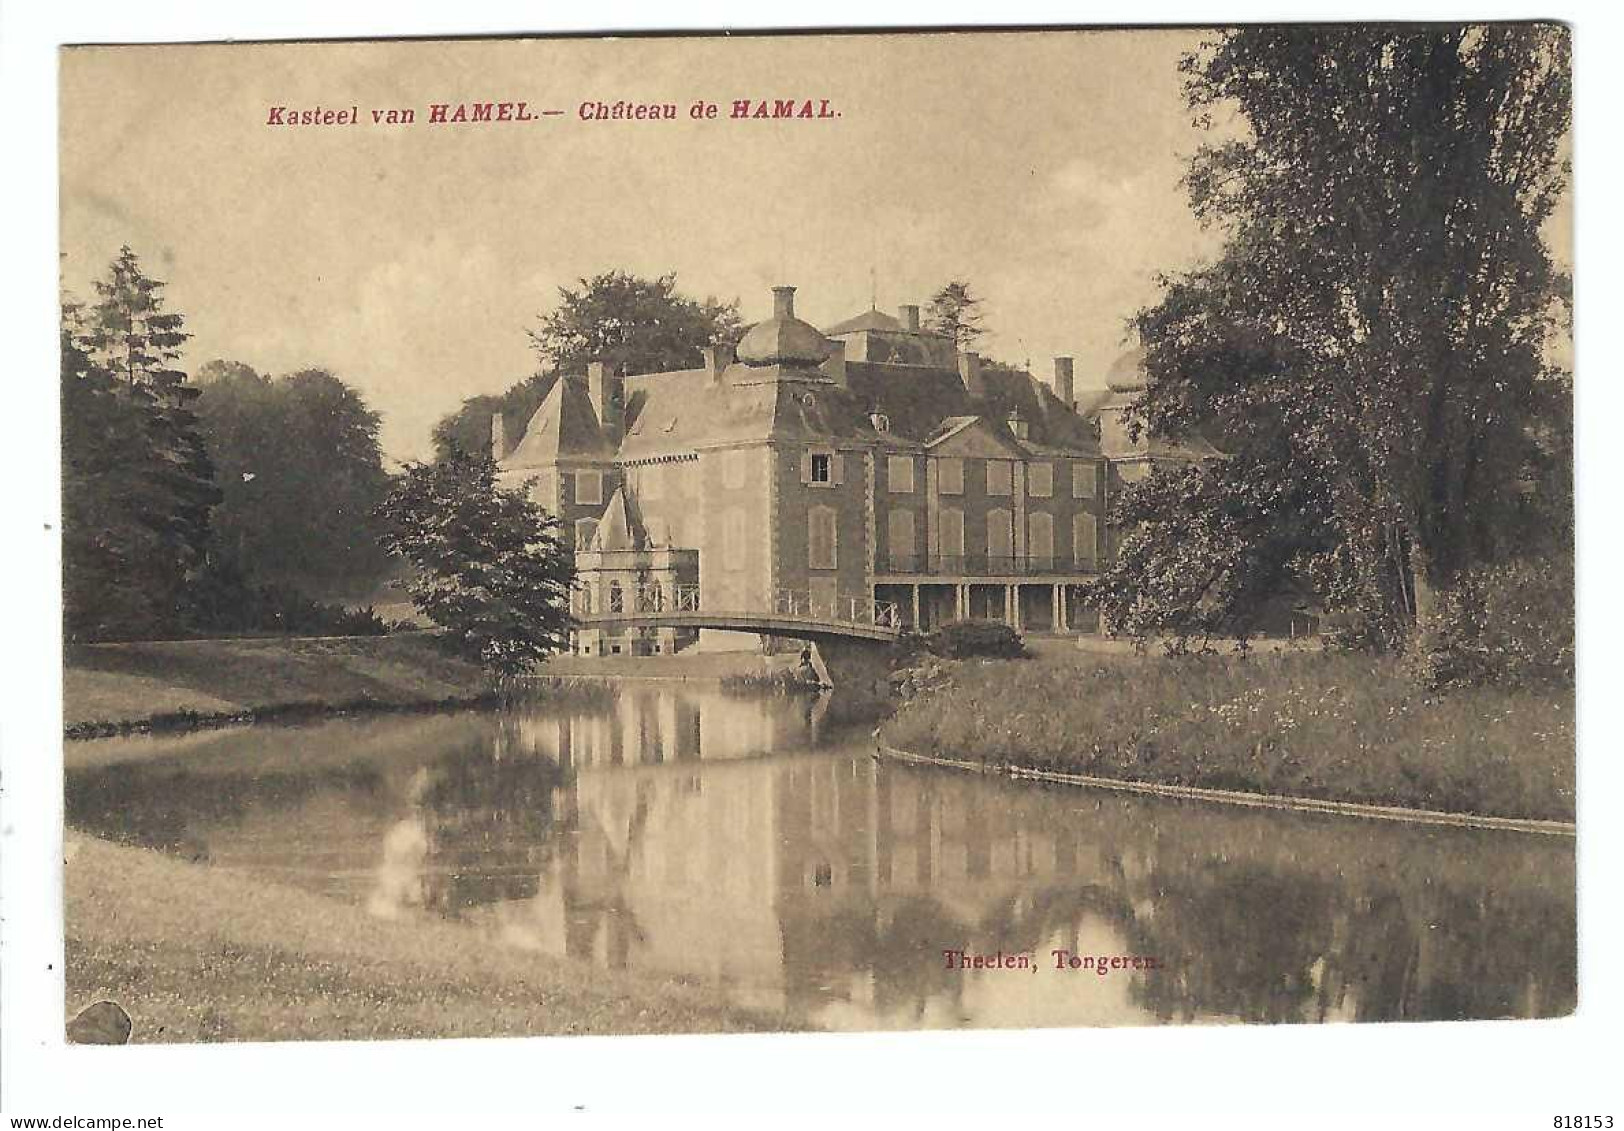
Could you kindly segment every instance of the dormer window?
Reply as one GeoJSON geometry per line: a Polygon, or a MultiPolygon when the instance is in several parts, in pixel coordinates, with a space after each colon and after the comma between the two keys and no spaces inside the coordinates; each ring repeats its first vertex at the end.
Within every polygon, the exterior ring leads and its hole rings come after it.
{"type": "Polygon", "coordinates": [[[1028,438],[1029,429],[1028,422],[1016,412],[1011,412],[1007,419],[1007,424],[1010,431],[1017,439],[1024,440],[1028,438]]]}
{"type": "Polygon", "coordinates": [[[872,413],[870,418],[873,429],[878,433],[886,433],[890,431],[890,419],[885,413],[872,413]]]}

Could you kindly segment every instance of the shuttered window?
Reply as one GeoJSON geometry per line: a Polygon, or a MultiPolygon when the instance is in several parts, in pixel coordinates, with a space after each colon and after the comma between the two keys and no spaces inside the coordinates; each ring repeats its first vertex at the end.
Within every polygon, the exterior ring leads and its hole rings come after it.
{"type": "Polygon", "coordinates": [[[579,505],[596,505],[602,503],[602,472],[594,470],[584,470],[574,473],[574,502],[579,505]]]}
{"type": "Polygon", "coordinates": [[[987,517],[987,552],[989,559],[993,559],[989,564],[995,566],[1008,562],[1013,556],[1013,528],[1011,511],[1001,508],[996,508],[989,511],[987,517]]]}
{"type": "Polygon", "coordinates": [[[837,535],[836,512],[832,507],[815,506],[809,509],[808,522],[808,533],[809,567],[815,569],[834,569],[837,565],[837,535]]]}
{"type": "Polygon", "coordinates": [[[1053,518],[1049,513],[1038,512],[1030,515],[1028,521],[1028,557],[1042,570],[1053,569],[1054,543],[1054,529],[1053,518]]]}
{"type": "Polygon", "coordinates": [[[963,495],[963,461],[958,458],[943,458],[937,461],[938,481],[938,495],[963,495]]]}
{"type": "Polygon", "coordinates": [[[938,553],[944,558],[961,559],[964,555],[964,524],[962,511],[956,508],[942,508],[939,513],[938,553]]]}
{"type": "Polygon", "coordinates": [[[988,460],[987,465],[987,494],[991,496],[1010,496],[1013,492],[1013,462],[1005,460],[988,460]]]}
{"type": "Polygon", "coordinates": [[[824,450],[809,449],[803,452],[801,457],[800,478],[803,484],[821,487],[831,487],[843,484],[843,457],[841,453],[824,450]]]}
{"type": "Polygon", "coordinates": [[[889,456],[887,460],[887,474],[888,488],[891,493],[912,493],[915,489],[915,466],[913,457],[903,456],[889,456]]]}
{"type": "Polygon", "coordinates": [[[915,555],[915,526],[914,515],[911,510],[898,508],[890,511],[887,522],[888,554],[893,571],[910,571],[914,569],[915,555]]]}
{"type": "Polygon", "coordinates": [[[748,474],[748,466],[747,453],[742,449],[731,449],[723,453],[723,486],[730,489],[740,489],[746,485],[748,474]]]}
{"type": "Polygon", "coordinates": [[[1073,524],[1073,550],[1075,565],[1092,569],[1097,558],[1097,528],[1095,515],[1084,512],[1075,514],[1073,524]]]}
{"type": "Polygon", "coordinates": [[[1075,462],[1072,464],[1073,498],[1090,499],[1095,498],[1097,493],[1097,467],[1094,463],[1075,462]]]}
{"type": "Polygon", "coordinates": [[[1053,465],[1046,462],[1029,464],[1028,471],[1029,493],[1032,497],[1043,498],[1050,498],[1053,493],[1053,465]]]}

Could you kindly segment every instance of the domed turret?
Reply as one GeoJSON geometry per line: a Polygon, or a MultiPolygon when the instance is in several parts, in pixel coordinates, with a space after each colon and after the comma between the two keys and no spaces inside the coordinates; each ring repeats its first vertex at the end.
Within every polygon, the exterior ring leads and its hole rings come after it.
{"type": "Polygon", "coordinates": [[[1119,356],[1109,367],[1106,374],[1106,382],[1109,389],[1114,392],[1128,392],[1145,388],[1148,384],[1148,377],[1145,367],[1146,352],[1143,347],[1136,347],[1119,356]]]}
{"type": "Polygon", "coordinates": [[[774,316],[754,326],[738,344],[737,359],[746,365],[754,367],[774,365],[815,367],[828,357],[832,348],[827,339],[813,326],[796,318],[794,314],[794,286],[774,286],[774,316]]]}

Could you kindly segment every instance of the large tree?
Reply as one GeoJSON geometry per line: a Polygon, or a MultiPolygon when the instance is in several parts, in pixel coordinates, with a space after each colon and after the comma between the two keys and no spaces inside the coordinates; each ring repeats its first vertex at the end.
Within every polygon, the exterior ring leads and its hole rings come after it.
{"type": "Polygon", "coordinates": [[[211,507],[220,499],[192,406],[196,393],[178,366],[185,334],[181,315],[166,311],[162,283],[145,277],[133,252],[125,246],[97,286],[98,303],[88,308],[72,302],[64,303],[61,342],[63,489],[64,617],[69,639],[96,639],[170,635],[182,629],[187,611],[187,586],[205,560],[211,507]]]}
{"type": "Polygon", "coordinates": [[[529,499],[524,490],[498,488],[495,463],[487,455],[455,452],[435,463],[410,465],[396,482],[379,511],[387,524],[386,545],[414,567],[405,587],[418,610],[442,628],[453,650],[502,676],[515,675],[567,646],[572,623],[568,600],[574,579],[573,555],[560,537],[557,520],[529,499]]]}
{"type": "MultiPolygon", "coordinates": [[[[1413,626],[1474,567],[1528,551],[1568,499],[1540,497],[1563,431],[1570,381],[1548,359],[1566,288],[1540,232],[1566,192],[1567,166],[1560,156],[1570,119],[1567,29],[1548,25],[1428,26],[1254,27],[1224,33],[1183,62],[1189,106],[1219,138],[1196,152],[1184,181],[1198,218],[1223,230],[1227,241],[1216,263],[1166,280],[1164,300],[1136,317],[1152,382],[1138,412],[1142,425],[1172,436],[1219,422],[1234,460],[1236,495],[1261,500],[1271,474],[1302,479],[1322,545],[1297,545],[1291,574],[1357,611],[1365,633],[1376,644],[1402,646],[1413,626]]],[[[1235,501],[1201,489],[1186,495],[1149,484],[1129,489],[1125,514],[1162,518],[1161,564],[1191,553],[1177,543],[1179,525],[1235,501]]],[[[1290,506],[1271,505],[1249,537],[1280,542],[1300,516],[1290,506]]],[[[1124,561],[1112,579],[1123,612],[1136,600],[1124,561]]]]}
{"type": "Polygon", "coordinates": [[[389,489],[378,440],[379,419],[356,391],[324,369],[306,369],[272,381],[244,364],[215,360],[205,365],[196,376],[202,391],[196,405],[201,428],[219,479],[222,500],[213,515],[213,551],[250,582],[281,587],[319,598],[358,597],[370,591],[388,570],[388,557],[380,542],[382,527],[374,512],[389,489]]]}
{"type": "Polygon", "coordinates": [[[966,349],[985,333],[981,308],[981,299],[973,295],[967,282],[960,280],[952,280],[943,286],[932,298],[927,311],[925,323],[927,329],[951,338],[956,348],[962,350],[966,349]]]}
{"type": "Polygon", "coordinates": [[[601,361],[627,374],[695,367],[700,364],[700,348],[713,341],[736,341],[741,333],[737,301],[724,303],[710,297],[698,301],[678,294],[674,273],[648,280],[617,269],[579,281],[578,289],[560,288],[556,307],[541,317],[538,327],[527,331],[544,370],[575,373],[593,361],[601,361]]]}
{"type": "Polygon", "coordinates": [[[491,414],[502,411],[510,437],[520,431],[561,374],[582,373],[590,362],[600,361],[623,373],[634,374],[696,367],[701,363],[700,349],[711,342],[736,342],[743,333],[737,301],[723,302],[711,297],[696,299],[679,293],[674,273],[647,279],[617,269],[579,280],[576,288],[559,288],[557,304],[526,331],[538,358],[537,372],[521,380],[500,395],[471,398],[435,426],[433,436],[438,459],[454,451],[488,451],[491,414]]]}

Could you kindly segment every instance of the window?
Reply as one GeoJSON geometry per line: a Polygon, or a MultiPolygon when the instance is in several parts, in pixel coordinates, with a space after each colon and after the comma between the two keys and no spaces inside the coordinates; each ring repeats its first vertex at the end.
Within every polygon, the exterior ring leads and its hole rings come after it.
{"type": "Polygon", "coordinates": [[[1028,466],[1029,493],[1032,497],[1041,498],[1050,498],[1053,493],[1053,465],[1049,463],[1034,463],[1028,466]]]}
{"type": "Polygon", "coordinates": [[[953,560],[953,564],[947,568],[956,568],[958,559],[962,559],[964,555],[964,524],[962,511],[956,508],[942,508],[939,514],[938,553],[944,558],[953,560]]]}
{"type": "Polygon", "coordinates": [[[834,569],[837,565],[837,533],[836,512],[833,507],[815,506],[809,509],[808,522],[808,564],[811,569],[834,569]]]}
{"type": "Polygon", "coordinates": [[[1097,559],[1097,529],[1095,515],[1084,512],[1075,514],[1073,528],[1073,549],[1074,561],[1077,566],[1092,569],[1097,559]]]}
{"type": "Polygon", "coordinates": [[[574,502],[579,505],[596,505],[602,503],[602,472],[594,470],[585,470],[574,473],[574,502]]]}
{"type": "Polygon", "coordinates": [[[888,554],[892,570],[896,572],[906,572],[914,569],[915,531],[914,514],[911,510],[896,508],[889,512],[887,523],[888,554]]]}
{"type": "Polygon", "coordinates": [[[938,479],[938,495],[963,495],[963,461],[958,458],[942,458],[937,461],[938,479]]]}
{"type": "Polygon", "coordinates": [[[1028,556],[1039,569],[1047,571],[1053,568],[1054,544],[1054,532],[1053,517],[1047,513],[1038,512],[1030,515],[1028,522],[1028,556]]]}
{"type": "Polygon", "coordinates": [[[987,494],[991,496],[1008,496],[1013,494],[1013,462],[1004,460],[988,460],[987,465],[987,494]]]}
{"type": "Polygon", "coordinates": [[[576,521],[574,526],[575,534],[575,549],[584,550],[589,548],[595,536],[598,523],[595,519],[584,518],[576,521]]]}
{"type": "Polygon", "coordinates": [[[619,581],[611,581],[608,588],[608,613],[620,613],[625,612],[624,591],[619,581]]]}
{"type": "Polygon", "coordinates": [[[1096,497],[1097,489],[1097,467],[1094,463],[1075,462],[1072,464],[1073,498],[1090,499],[1096,497]]]}
{"type": "Polygon", "coordinates": [[[722,454],[723,470],[723,486],[730,489],[743,488],[746,484],[748,472],[747,455],[743,449],[729,449],[722,454]]]}
{"type": "Polygon", "coordinates": [[[913,458],[906,456],[888,456],[887,461],[887,474],[888,488],[891,493],[914,493],[915,466],[913,458]]]}
{"type": "Polygon", "coordinates": [[[826,487],[840,485],[843,480],[843,460],[841,454],[833,452],[808,450],[802,453],[801,458],[800,477],[803,484],[826,487]]]}
{"type": "Polygon", "coordinates": [[[1011,511],[1001,508],[996,508],[989,511],[987,517],[987,553],[990,566],[1009,563],[1013,557],[1013,527],[1011,511]]]}

